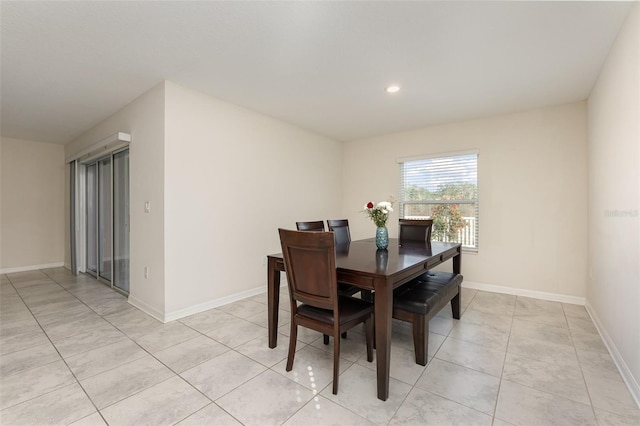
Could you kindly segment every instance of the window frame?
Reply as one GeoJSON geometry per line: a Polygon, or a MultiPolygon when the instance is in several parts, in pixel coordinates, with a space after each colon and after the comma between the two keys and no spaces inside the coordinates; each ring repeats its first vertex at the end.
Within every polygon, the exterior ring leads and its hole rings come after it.
{"type": "MultiPolygon", "coordinates": [[[[438,153],[412,157],[397,158],[397,162],[399,166],[399,195],[399,218],[425,219],[432,218],[431,216],[405,216],[405,205],[423,205],[427,206],[453,204],[475,205],[475,216],[473,219],[473,230],[471,231],[472,237],[468,237],[476,244],[472,245],[465,245],[463,240],[462,250],[471,253],[478,253],[479,249],[479,226],[480,222],[479,218],[480,214],[478,168],[479,170],[479,159],[480,155],[478,150],[471,150],[467,151],[462,151],[438,153]],[[476,174],[475,178],[476,190],[476,199],[471,199],[455,200],[455,203],[448,200],[419,200],[417,201],[405,199],[405,189],[407,186],[407,181],[405,173],[405,164],[415,162],[453,157],[471,156],[475,155],[475,164],[476,174]]],[[[426,183],[430,182],[427,178],[426,183]]]]}

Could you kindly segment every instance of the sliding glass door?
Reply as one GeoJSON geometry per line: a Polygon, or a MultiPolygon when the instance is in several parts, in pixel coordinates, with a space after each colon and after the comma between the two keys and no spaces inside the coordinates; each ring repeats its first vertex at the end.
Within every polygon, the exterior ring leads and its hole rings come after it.
{"type": "Polygon", "coordinates": [[[112,195],[111,191],[112,187],[111,162],[110,158],[102,160],[98,163],[99,167],[98,192],[99,193],[98,234],[99,268],[98,275],[106,282],[111,282],[112,272],[112,260],[113,256],[112,235],[112,195]]]}
{"type": "Polygon", "coordinates": [[[86,239],[87,244],[86,249],[86,271],[92,275],[97,276],[98,270],[98,197],[98,164],[94,163],[86,166],[86,230],[87,234],[86,239]]]}
{"type": "Polygon", "coordinates": [[[114,248],[113,252],[114,256],[113,268],[114,276],[113,282],[116,287],[128,293],[129,291],[129,217],[129,150],[117,153],[113,157],[113,199],[114,205],[113,224],[114,248]]]}
{"type": "Polygon", "coordinates": [[[128,150],[124,150],[86,165],[86,271],[101,281],[128,293],[129,289],[129,159],[128,150]]]}

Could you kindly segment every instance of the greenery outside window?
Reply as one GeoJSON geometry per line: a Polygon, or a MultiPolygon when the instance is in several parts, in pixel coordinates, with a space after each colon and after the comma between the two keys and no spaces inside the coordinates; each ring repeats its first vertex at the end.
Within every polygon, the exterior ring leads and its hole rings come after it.
{"type": "Polygon", "coordinates": [[[399,214],[401,218],[412,219],[433,219],[432,241],[460,242],[466,251],[478,251],[478,239],[479,221],[477,171],[478,152],[466,152],[400,160],[400,178],[401,182],[399,214]]]}

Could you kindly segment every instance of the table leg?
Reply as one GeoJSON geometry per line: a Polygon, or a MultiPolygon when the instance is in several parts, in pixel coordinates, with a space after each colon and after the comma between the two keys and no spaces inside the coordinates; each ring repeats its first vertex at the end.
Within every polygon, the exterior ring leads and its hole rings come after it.
{"type": "MultiPolygon", "coordinates": [[[[451,301],[452,315],[454,319],[460,319],[461,292],[461,285],[458,288],[458,293],[451,301]]],[[[452,259],[453,263],[453,273],[457,274],[461,274],[461,262],[462,258],[461,251],[461,246],[456,254],[452,259]]]]}
{"type": "Polygon", "coordinates": [[[461,249],[458,249],[458,253],[454,256],[452,260],[453,262],[453,273],[460,274],[461,272],[461,262],[462,258],[461,253],[461,249]]]}
{"type": "Polygon", "coordinates": [[[277,345],[278,311],[279,305],[280,281],[280,271],[276,269],[276,259],[270,258],[268,260],[268,330],[269,348],[275,348],[277,345]]]}
{"type": "Polygon", "coordinates": [[[377,362],[377,395],[379,399],[384,401],[388,399],[389,391],[390,357],[392,322],[393,292],[393,287],[391,282],[387,282],[383,277],[375,280],[374,284],[375,290],[375,299],[374,303],[375,313],[376,360],[377,362]]]}

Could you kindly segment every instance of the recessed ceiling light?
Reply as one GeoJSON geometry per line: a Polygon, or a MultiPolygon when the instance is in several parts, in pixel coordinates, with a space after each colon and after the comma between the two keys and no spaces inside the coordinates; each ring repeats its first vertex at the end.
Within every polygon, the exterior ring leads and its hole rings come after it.
{"type": "Polygon", "coordinates": [[[386,87],[385,91],[389,93],[397,93],[400,89],[401,88],[397,85],[391,85],[387,87],[386,87]]]}

